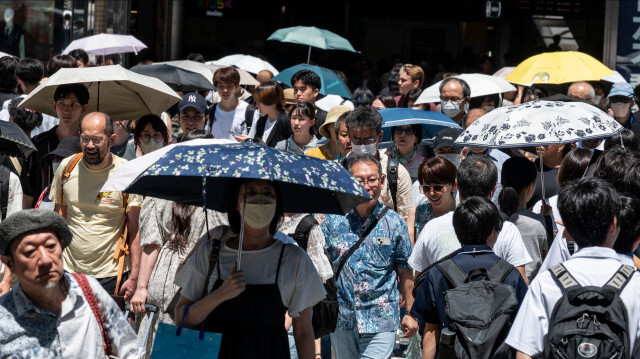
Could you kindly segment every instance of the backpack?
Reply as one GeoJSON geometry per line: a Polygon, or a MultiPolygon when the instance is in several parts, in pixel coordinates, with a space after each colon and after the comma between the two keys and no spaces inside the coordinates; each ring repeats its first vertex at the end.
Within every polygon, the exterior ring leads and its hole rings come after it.
{"type": "Polygon", "coordinates": [[[389,189],[391,193],[391,197],[394,211],[397,211],[397,199],[398,177],[398,168],[399,164],[398,159],[388,155],[387,170],[387,178],[389,189]]]}
{"type": "Polygon", "coordinates": [[[446,357],[482,359],[495,358],[514,358],[513,350],[504,342],[517,311],[518,302],[514,288],[510,285],[502,283],[514,268],[511,264],[502,259],[498,260],[489,271],[483,268],[472,270],[467,275],[455,261],[451,259],[435,264],[451,286],[445,293],[445,310],[448,326],[442,330],[442,336],[439,351],[443,353],[450,353],[446,357]],[[483,280],[471,281],[471,279],[482,276],[483,280]]]}
{"type": "MultiPolygon", "coordinates": [[[[330,334],[335,331],[339,308],[337,293],[336,279],[335,276],[325,281],[324,286],[326,293],[326,297],[312,307],[312,325],[316,339],[330,334]]],[[[310,232],[312,228],[319,224],[312,215],[309,214],[300,221],[294,233],[290,235],[298,244],[302,248],[306,251],[310,232]]],[[[329,255],[325,248],[324,255],[330,260],[329,255]]]]}
{"type": "Polygon", "coordinates": [[[0,219],[3,220],[7,217],[8,206],[10,179],[10,171],[8,167],[0,165],[0,219]]]}
{"type": "Polygon", "coordinates": [[[631,358],[630,350],[627,311],[619,295],[634,273],[632,266],[622,265],[603,287],[580,285],[561,263],[550,269],[553,278],[561,289],[563,296],[555,305],[549,320],[549,331],[545,345],[545,358],[611,358],[622,359],[631,358]]]}

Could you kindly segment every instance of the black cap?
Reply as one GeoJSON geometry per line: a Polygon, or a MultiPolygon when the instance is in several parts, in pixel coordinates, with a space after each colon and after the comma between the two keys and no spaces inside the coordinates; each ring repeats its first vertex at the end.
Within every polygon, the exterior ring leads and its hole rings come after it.
{"type": "Polygon", "coordinates": [[[178,109],[180,113],[186,108],[191,107],[200,113],[206,113],[207,109],[207,102],[200,94],[193,92],[184,95],[181,100],[178,104],[178,109]]]}
{"type": "Polygon", "coordinates": [[[37,233],[50,231],[56,234],[61,243],[63,249],[69,245],[72,239],[72,234],[65,220],[56,212],[44,209],[27,209],[15,213],[9,216],[0,223],[0,254],[5,255],[11,243],[16,239],[30,233],[37,233]]]}
{"type": "Polygon", "coordinates": [[[63,139],[58,145],[56,149],[45,155],[45,159],[50,163],[52,162],[55,156],[63,158],[66,158],[75,154],[82,152],[82,150],[79,137],[75,136],[71,136],[63,139]]]}
{"type": "Polygon", "coordinates": [[[462,129],[452,128],[446,128],[439,131],[436,135],[434,141],[434,146],[433,151],[436,152],[440,149],[444,147],[452,147],[461,150],[462,146],[454,145],[454,142],[457,138],[463,131],[462,129]]]}

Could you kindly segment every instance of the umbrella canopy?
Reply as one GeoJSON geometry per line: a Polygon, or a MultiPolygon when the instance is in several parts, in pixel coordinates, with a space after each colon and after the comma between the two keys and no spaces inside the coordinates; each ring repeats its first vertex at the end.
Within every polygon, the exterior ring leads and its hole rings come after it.
{"type": "Polygon", "coordinates": [[[15,56],[2,52],[0,52],[0,58],[3,57],[8,56],[13,57],[15,56]]]}
{"type": "Polygon", "coordinates": [[[279,150],[249,142],[244,143],[216,144],[193,146],[175,146],[150,166],[127,187],[125,191],[199,206],[203,204],[203,186],[206,186],[206,207],[212,209],[225,212],[228,196],[238,194],[228,192],[231,181],[241,179],[260,179],[278,182],[283,207],[286,212],[301,213],[331,213],[344,214],[359,204],[372,199],[363,187],[342,167],[337,162],[323,160],[279,150]]]}
{"type": "MultiPolygon", "coordinates": [[[[471,98],[513,91],[517,90],[512,84],[498,77],[481,74],[460,74],[452,77],[461,79],[467,82],[471,90],[471,98]]],[[[440,102],[440,94],[439,87],[442,82],[442,80],[424,90],[416,101],[415,103],[419,104],[435,102],[440,102]]]]}
{"type": "Polygon", "coordinates": [[[0,121],[0,155],[7,155],[9,156],[27,158],[36,149],[33,143],[20,127],[14,123],[6,121],[0,121]]]}
{"type": "MultiPolygon", "coordinates": [[[[179,60],[175,61],[171,61],[154,63],[153,65],[169,65],[181,68],[190,71],[199,73],[206,77],[213,85],[213,78],[215,71],[219,69],[228,66],[223,66],[211,64],[206,64],[194,61],[188,60],[179,60]]],[[[259,82],[250,74],[242,69],[238,69],[240,76],[240,85],[247,85],[251,86],[255,85],[259,85],[259,82]]]]}
{"type": "Polygon", "coordinates": [[[321,78],[321,87],[319,91],[320,94],[327,95],[333,94],[349,99],[351,98],[351,92],[347,85],[331,70],[317,66],[305,64],[300,64],[295,66],[285,69],[272,79],[274,81],[278,81],[288,86],[292,87],[291,78],[294,74],[301,70],[306,69],[315,72],[321,78]]]}
{"type": "Polygon", "coordinates": [[[200,73],[194,72],[178,67],[165,64],[153,66],[145,65],[139,65],[133,67],[129,70],[139,74],[156,78],[162,81],[175,91],[188,92],[213,90],[213,85],[209,80],[200,73]]]}
{"type": "Polygon", "coordinates": [[[147,48],[146,45],[132,35],[126,35],[106,34],[101,34],[85,37],[71,42],[65,49],[62,54],[67,54],[73,50],[78,49],[82,49],[95,55],[104,56],[114,54],[134,52],[137,55],[140,50],[147,48]]]}
{"type": "Polygon", "coordinates": [[[528,85],[540,83],[559,84],[580,81],[598,81],[607,76],[613,75],[615,73],[599,61],[588,55],[580,52],[572,51],[566,51],[562,52],[554,52],[544,53],[530,57],[518,65],[505,79],[510,82],[523,85],[528,85]]]}
{"type": "Polygon", "coordinates": [[[559,102],[535,100],[523,104],[498,108],[481,117],[465,130],[455,141],[455,145],[476,147],[505,148],[564,144],[577,141],[609,137],[619,133],[624,129],[614,118],[592,105],[580,102],[559,102]]]}
{"type": "Polygon", "coordinates": [[[158,115],[182,99],[174,91],[158,79],[138,74],[125,69],[118,65],[83,68],[62,68],[47,80],[41,84],[24,100],[18,106],[22,108],[27,108],[53,116],[57,116],[51,105],[56,88],[60,85],[79,83],[83,84],[89,89],[89,111],[98,111],[106,113],[115,120],[136,120],[145,115],[150,114],[158,115]]]}
{"type": "Polygon", "coordinates": [[[512,72],[515,68],[516,67],[502,67],[502,68],[495,72],[492,76],[496,77],[503,78],[503,79],[512,72]]]}
{"type": "Polygon", "coordinates": [[[294,43],[309,46],[309,50],[307,62],[308,64],[310,57],[311,47],[314,47],[326,50],[340,50],[352,52],[357,52],[353,47],[348,40],[330,31],[313,27],[298,26],[287,28],[279,29],[269,36],[267,40],[274,40],[284,42],[294,43]]]}
{"type": "Polygon", "coordinates": [[[228,66],[233,66],[251,73],[256,74],[263,70],[268,70],[275,75],[276,75],[280,72],[268,62],[256,57],[248,55],[237,54],[233,55],[229,55],[214,61],[208,62],[205,64],[210,64],[228,66]]]}
{"type": "MultiPolygon", "coordinates": [[[[402,126],[419,124],[423,126],[422,139],[432,138],[441,130],[445,128],[461,128],[459,125],[448,117],[438,112],[418,110],[407,108],[390,108],[379,111],[383,119],[382,129],[398,126],[402,126]]],[[[391,134],[391,130],[383,132],[383,141],[392,141],[391,134]]]]}

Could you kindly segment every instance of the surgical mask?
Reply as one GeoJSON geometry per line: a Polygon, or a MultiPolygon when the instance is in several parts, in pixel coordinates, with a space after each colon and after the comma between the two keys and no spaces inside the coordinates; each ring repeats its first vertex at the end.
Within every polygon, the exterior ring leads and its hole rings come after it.
{"type": "Polygon", "coordinates": [[[625,117],[629,112],[631,105],[631,104],[619,102],[617,103],[611,103],[611,107],[614,113],[615,118],[616,117],[625,117]]]}
{"type": "Polygon", "coordinates": [[[599,104],[602,98],[603,97],[599,95],[595,95],[593,100],[595,104],[599,104]]]}
{"type": "Polygon", "coordinates": [[[353,144],[351,145],[353,153],[364,154],[369,154],[373,156],[377,155],[377,143],[373,143],[371,144],[361,145],[357,145],[353,144]]]}
{"type": "Polygon", "coordinates": [[[59,161],[56,161],[52,162],[53,173],[55,174],[56,173],[59,166],[61,162],[59,161]]]}
{"type": "Polygon", "coordinates": [[[163,147],[163,142],[161,141],[157,142],[153,139],[149,139],[151,140],[149,142],[145,143],[141,141],[140,143],[140,147],[143,153],[143,154],[147,154],[159,149],[163,147]]]}
{"type": "Polygon", "coordinates": [[[437,157],[440,157],[445,159],[449,161],[455,165],[456,167],[459,165],[460,161],[460,154],[452,153],[447,153],[443,154],[438,154],[437,157]]]}
{"type": "Polygon", "coordinates": [[[490,112],[496,108],[495,106],[489,105],[488,106],[484,106],[482,107],[487,113],[490,112]]]}
{"type": "MultiPolygon", "coordinates": [[[[450,101],[442,103],[441,109],[443,114],[444,114],[448,117],[452,118],[457,116],[461,111],[459,103],[451,101],[450,101]]],[[[464,110],[466,113],[467,107],[468,109],[468,104],[465,104],[464,110]]]]}
{"type": "Polygon", "coordinates": [[[252,228],[257,229],[261,229],[267,227],[271,222],[275,214],[276,208],[276,203],[274,199],[264,195],[254,195],[254,196],[247,198],[245,204],[241,203],[240,206],[240,213],[242,216],[243,206],[244,204],[244,222],[252,228]]]}

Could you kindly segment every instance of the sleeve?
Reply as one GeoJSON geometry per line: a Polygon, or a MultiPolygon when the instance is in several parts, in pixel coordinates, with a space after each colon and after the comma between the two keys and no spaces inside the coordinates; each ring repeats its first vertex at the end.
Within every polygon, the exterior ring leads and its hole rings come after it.
{"type": "Polygon", "coordinates": [[[19,178],[12,172],[8,172],[10,173],[9,180],[9,192],[7,210],[7,216],[22,210],[23,191],[21,185],[19,178]]]}
{"type": "Polygon", "coordinates": [[[127,205],[126,212],[128,213],[132,207],[141,207],[142,205],[143,200],[143,196],[137,194],[133,194],[129,193],[127,197],[127,205]]]}
{"type": "Polygon", "coordinates": [[[516,226],[509,222],[504,222],[503,228],[499,235],[494,248],[495,254],[517,267],[517,266],[529,264],[532,260],[529,254],[519,231],[516,226]]]}
{"type": "Polygon", "coordinates": [[[430,265],[427,254],[426,249],[426,244],[430,239],[428,234],[432,232],[431,227],[428,222],[420,233],[417,239],[414,247],[409,258],[408,263],[414,270],[420,272],[430,265]]]}
{"type": "Polygon", "coordinates": [[[72,156],[63,160],[58,167],[54,176],[51,183],[51,187],[49,195],[49,199],[53,202],[60,205],[66,205],[64,200],[64,196],[60,197],[60,192],[61,178],[64,171],[70,161],[74,157],[72,156]]]}
{"type": "MultiPolygon", "coordinates": [[[[189,258],[184,267],[175,277],[174,284],[182,288],[181,295],[187,298],[193,302],[200,300],[203,292],[209,265],[209,254],[212,248],[212,241],[206,240],[206,235],[199,240],[205,240],[205,242],[198,245],[194,253],[189,258]]],[[[216,276],[215,272],[212,276],[216,276]]]]}
{"type": "Polygon", "coordinates": [[[538,201],[537,201],[531,210],[532,212],[537,214],[541,212],[540,211],[542,206],[542,201],[540,200],[538,201]]]}
{"type": "Polygon", "coordinates": [[[398,185],[396,197],[398,202],[397,211],[404,221],[407,218],[411,209],[414,205],[412,190],[412,185],[411,178],[408,172],[404,166],[400,165],[398,167],[398,185]]]}
{"type": "Polygon", "coordinates": [[[288,275],[283,275],[282,270],[280,273],[281,277],[278,284],[280,288],[288,288],[281,294],[284,304],[288,309],[289,316],[292,318],[298,318],[300,312],[314,305],[326,297],[326,293],[323,286],[320,278],[308,255],[300,247],[293,245],[286,245],[285,251],[291,251],[287,256],[287,271],[288,275]]]}
{"type": "Polygon", "coordinates": [[[520,307],[527,310],[519,310],[505,342],[511,347],[532,357],[542,353],[544,348],[544,340],[548,332],[548,314],[545,305],[541,283],[549,283],[550,279],[546,281],[544,279],[550,274],[546,273],[541,273],[537,279],[533,281],[520,307]]]}
{"type": "Polygon", "coordinates": [[[434,281],[431,271],[425,280],[418,289],[416,297],[410,311],[410,315],[419,320],[419,322],[424,323],[439,324],[440,320],[435,299],[434,281]]]}
{"type": "Polygon", "coordinates": [[[158,205],[158,199],[151,197],[146,197],[143,201],[139,218],[140,245],[143,247],[149,245],[155,245],[162,246],[164,241],[161,235],[157,218],[158,211],[161,210],[158,205]]]}
{"type": "Polygon", "coordinates": [[[398,218],[397,220],[398,224],[397,224],[393,234],[393,237],[395,241],[395,267],[399,269],[411,269],[412,267],[409,263],[409,259],[412,252],[410,237],[409,236],[407,226],[404,220],[398,218]]]}
{"type": "Polygon", "coordinates": [[[137,336],[120,309],[110,296],[94,278],[87,276],[91,288],[99,304],[104,321],[107,328],[108,336],[112,345],[113,355],[119,358],[127,359],[132,358],[140,358],[144,353],[144,349],[140,344],[137,336]]]}
{"type": "Polygon", "coordinates": [[[559,225],[557,234],[539,270],[539,274],[549,269],[556,265],[561,263],[569,259],[571,255],[570,254],[567,246],[566,239],[563,237],[564,227],[559,225]]]}
{"type": "Polygon", "coordinates": [[[323,283],[334,275],[332,267],[327,257],[324,252],[325,237],[320,226],[316,225],[310,230],[307,248],[307,252],[323,283]]]}

